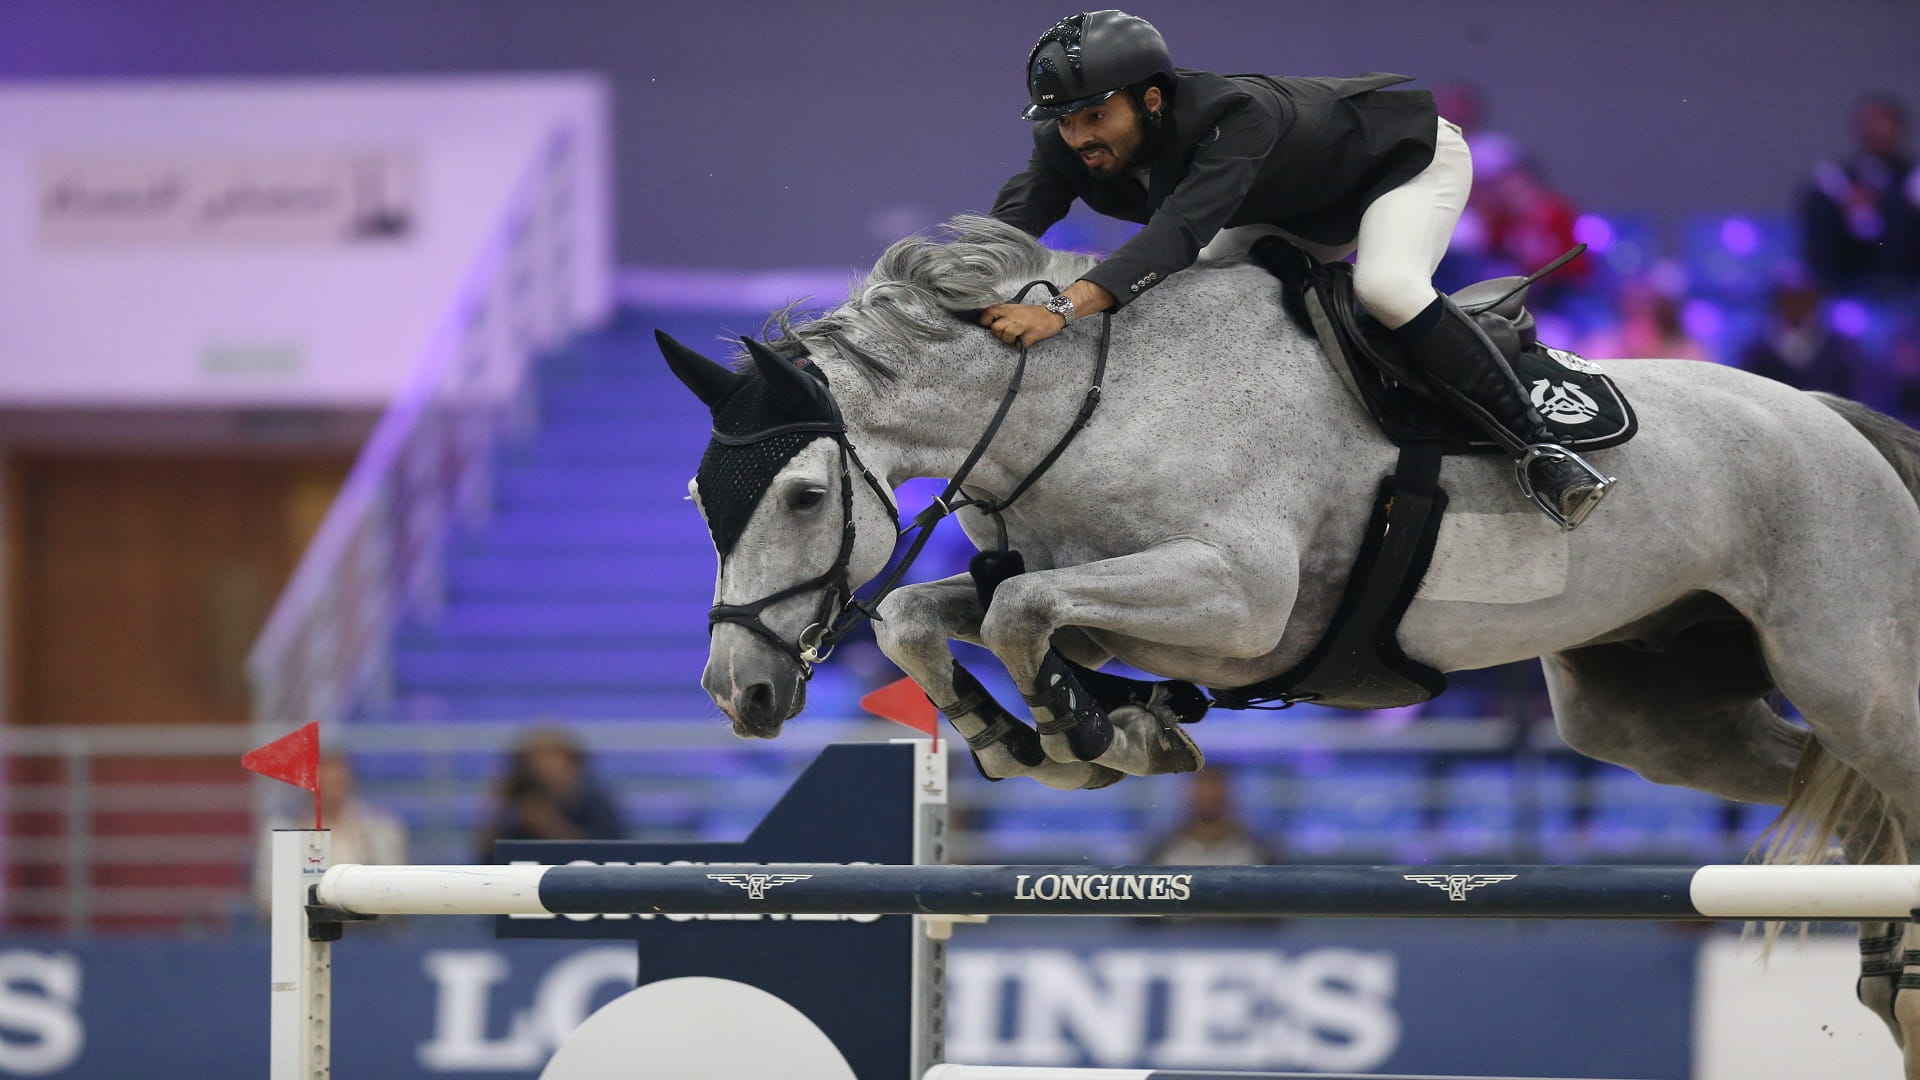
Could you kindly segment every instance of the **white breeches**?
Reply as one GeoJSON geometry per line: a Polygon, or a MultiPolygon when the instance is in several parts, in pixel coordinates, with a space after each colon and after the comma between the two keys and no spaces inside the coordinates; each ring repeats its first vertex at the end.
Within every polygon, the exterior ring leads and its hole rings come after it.
{"type": "Polygon", "coordinates": [[[1432,276],[1447,249],[1453,230],[1465,207],[1472,182],[1472,160],[1467,144],[1457,126],[1441,117],[1438,123],[1435,155],[1428,167],[1400,186],[1378,197],[1362,215],[1355,241],[1341,247],[1310,242],[1271,225],[1250,225],[1221,230],[1198,254],[1202,262],[1243,255],[1261,236],[1283,236],[1317,261],[1331,262],[1355,253],[1354,283],[1359,299],[1373,316],[1392,329],[1404,325],[1435,299],[1432,276]]]}

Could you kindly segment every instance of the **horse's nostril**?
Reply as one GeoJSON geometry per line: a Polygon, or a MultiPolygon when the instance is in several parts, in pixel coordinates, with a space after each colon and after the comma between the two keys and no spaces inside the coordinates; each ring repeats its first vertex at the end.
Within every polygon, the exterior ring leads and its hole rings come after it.
{"type": "Polygon", "coordinates": [[[767,722],[774,719],[774,691],[771,682],[759,682],[746,687],[741,696],[741,710],[742,718],[751,722],[767,722]]]}

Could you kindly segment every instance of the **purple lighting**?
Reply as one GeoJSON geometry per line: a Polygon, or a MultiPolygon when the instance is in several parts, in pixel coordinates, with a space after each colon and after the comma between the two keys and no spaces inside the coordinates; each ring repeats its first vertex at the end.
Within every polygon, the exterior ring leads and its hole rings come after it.
{"type": "Polygon", "coordinates": [[[1740,257],[1750,256],[1758,249],[1760,241],[1759,231],[1752,221],[1738,217],[1725,219],[1720,228],[1719,235],[1721,247],[1731,254],[1740,257]]]}
{"type": "Polygon", "coordinates": [[[1838,332],[1848,337],[1857,338],[1865,334],[1869,327],[1870,316],[1865,306],[1856,300],[1840,300],[1833,303],[1830,309],[1830,321],[1833,328],[1838,332]]]}
{"type": "Polygon", "coordinates": [[[1614,231],[1610,223],[1597,214],[1584,214],[1576,219],[1573,229],[1576,240],[1586,244],[1595,254],[1604,253],[1611,247],[1614,240],[1614,231]]]}
{"type": "Polygon", "coordinates": [[[1720,310],[1709,301],[1697,298],[1687,301],[1682,312],[1682,322],[1688,333],[1695,338],[1704,341],[1710,341],[1718,337],[1723,324],[1723,316],[1720,310]]]}

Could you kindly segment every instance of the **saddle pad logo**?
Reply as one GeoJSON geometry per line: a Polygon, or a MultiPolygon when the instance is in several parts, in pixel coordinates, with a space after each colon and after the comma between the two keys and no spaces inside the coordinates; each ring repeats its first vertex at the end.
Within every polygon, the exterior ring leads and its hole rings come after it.
{"type": "Polygon", "coordinates": [[[1513,874],[1416,874],[1402,876],[1405,880],[1417,882],[1446,891],[1451,902],[1464,902],[1468,891],[1510,880],[1518,876],[1513,874]]]}
{"type": "Polygon", "coordinates": [[[1599,415],[1600,407],[1593,397],[1571,382],[1554,382],[1548,379],[1538,379],[1532,385],[1530,395],[1532,403],[1548,420],[1561,425],[1572,426],[1586,423],[1599,415]]]}
{"type": "Polygon", "coordinates": [[[1556,348],[1543,346],[1543,351],[1557,363],[1568,370],[1583,374],[1596,375],[1603,373],[1600,366],[1573,353],[1556,348]]]}
{"type": "Polygon", "coordinates": [[[755,874],[706,874],[709,879],[737,886],[747,891],[750,899],[765,899],[766,889],[812,878],[811,874],[755,874]]]}

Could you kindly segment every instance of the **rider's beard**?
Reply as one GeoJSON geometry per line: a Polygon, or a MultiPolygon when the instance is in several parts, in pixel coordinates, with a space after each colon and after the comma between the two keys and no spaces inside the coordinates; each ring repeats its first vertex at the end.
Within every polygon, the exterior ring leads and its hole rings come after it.
{"type": "Polygon", "coordinates": [[[1119,146],[1102,140],[1090,141],[1074,148],[1083,165],[1096,175],[1105,176],[1115,175],[1129,166],[1136,155],[1139,144],[1137,140],[1124,140],[1119,146]],[[1084,154],[1088,150],[1104,151],[1104,155],[1097,159],[1098,163],[1088,162],[1084,154]]]}

